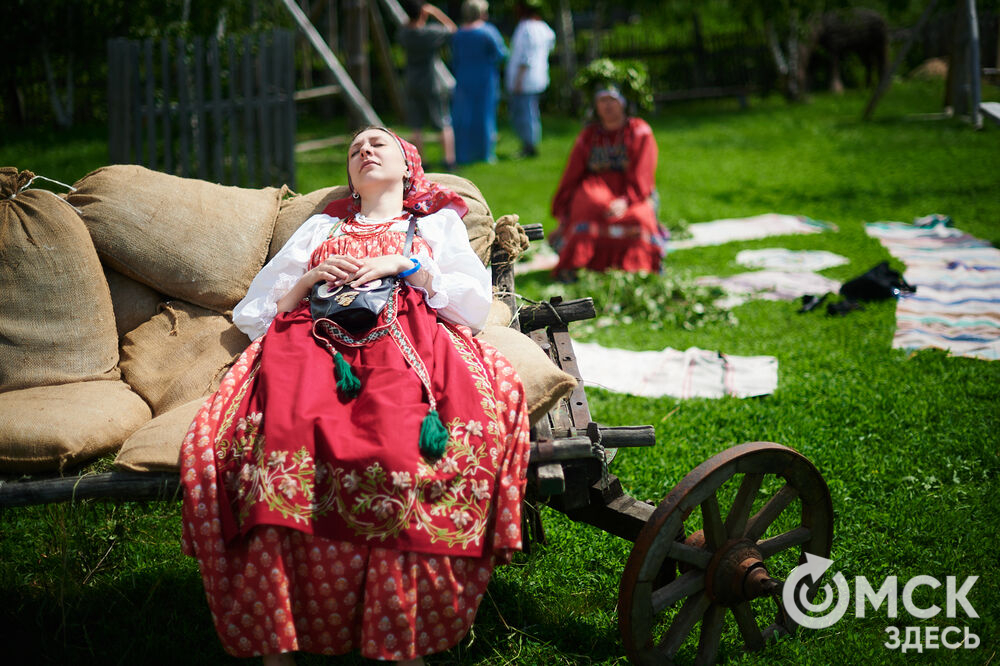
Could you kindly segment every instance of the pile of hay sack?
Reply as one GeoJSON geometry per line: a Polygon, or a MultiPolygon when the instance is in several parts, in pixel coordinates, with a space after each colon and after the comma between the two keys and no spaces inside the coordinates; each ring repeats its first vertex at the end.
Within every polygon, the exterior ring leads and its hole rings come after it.
{"type": "MultiPolygon", "coordinates": [[[[253,277],[308,217],[322,211],[328,202],[346,195],[346,187],[332,187],[305,195],[290,195],[285,188],[247,189],[176,177],[129,164],[101,168],[80,179],[65,197],[33,186],[34,174],[11,167],[0,168],[0,376],[0,474],[66,472],[87,461],[117,451],[116,467],[139,471],[176,471],[179,446],[196,411],[251,341],[231,323],[231,309],[244,296],[253,277]]],[[[487,263],[494,236],[493,216],[478,189],[467,180],[451,175],[429,176],[461,194],[471,210],[464,218],[475,252],[487,263]]],[[[537,377],[547,401],[551,396],[550,381],[566,382],[553,365],[537,377]]]]}

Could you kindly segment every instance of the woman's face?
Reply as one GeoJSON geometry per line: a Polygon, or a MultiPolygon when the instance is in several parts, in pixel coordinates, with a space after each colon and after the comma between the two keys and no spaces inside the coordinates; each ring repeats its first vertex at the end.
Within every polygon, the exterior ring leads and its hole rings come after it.
{"type": "Polygon", "coordinates": [[[348,173],[356,191],[363,196],[366,191],[377,190],[387,187],[398,186],[402,189],[403,179],[409,175],[404,156],[396,139],[385,131],[378,129],[367,129],[356,136],[350,145],[348,155],[348,173]]]}
{"type": "Polygon", "coordinates": [[[602,124],[608,128],[617,128],[623,124],[625,117],[625,109],[622,103],[615,97],[611,95],[600,95],[595,102],[595,106],[596,112],[602,124]]]}

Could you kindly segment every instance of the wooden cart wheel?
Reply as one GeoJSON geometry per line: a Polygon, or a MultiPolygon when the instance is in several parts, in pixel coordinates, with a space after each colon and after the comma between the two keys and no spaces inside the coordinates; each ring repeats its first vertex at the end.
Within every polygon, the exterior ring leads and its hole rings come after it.
{"type": "Polygon", "coordinates": [[[696,467],[661,502],[639,533],[622,576],[619,600],[619,625],[626,652],[632,663],[646,665],[670,664],[699,623],[696,663],[712,664],[716,661],[727,613],[731,611],[746,650],[759,650],[773,633],[794,631],[794,624],[785,614],[781,605],[780,582],[770,576],[785,578],[797,562],[805,562],[805,553],[829,557],[832,538],[832,505],[827,485],[813,464],[798,452],[775,443],[755,442],[732,447],[696,467]],[[770,595],[777,606],[777,621],[761,629],[751,600],[770,595]]]}

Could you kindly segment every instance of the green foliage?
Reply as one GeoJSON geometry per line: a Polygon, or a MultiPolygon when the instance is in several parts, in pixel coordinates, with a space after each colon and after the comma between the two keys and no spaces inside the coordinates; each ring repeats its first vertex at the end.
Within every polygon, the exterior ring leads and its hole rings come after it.
{"type": "Polygon", "coordinates": [[[628,100],[639,105],[642,109],[652,109],[653,99],[646,65],[639,60],[614,60],[606,58],[599,58],[580,69],[573,81],[573,85],[584,93],[586,99],[591,100],[597,90],[611,86],[617,87],[628,100]]]}
{"type": "Polygon", "coordinates": [[[605,272],[581,271],[576,281],[568,284],[556,283],[542,289],[543,298],[562,296],[567,299],[593,297],[598,314],[593,323],[582,323],[576,331],[584,335],[598,328],[614,327],[641,322],[653,330],[680,328],[690,330],[712,324],[737,325],[736,317],[729,311],[712,304],[724,295],[721,288],[697,285],[690,276],[669,271],[660,274],[638,273],[614,270],[605,272]]]}

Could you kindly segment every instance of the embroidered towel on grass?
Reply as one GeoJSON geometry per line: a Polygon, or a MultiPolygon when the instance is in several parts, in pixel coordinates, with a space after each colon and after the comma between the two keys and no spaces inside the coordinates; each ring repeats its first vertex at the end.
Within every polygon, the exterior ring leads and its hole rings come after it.
{"type": "Polygon", "coordinates": [[[585,385],[642,397],[717,398],[726,396],[749,397],[773,393],[777,385],[777,359],[770,356],[731,356],[717,352],[691,347],[684,351],[668,348],[656,351],[633,351],[603,347],[599,344],[573,341],[578,366],[585,385]]]}
{"type": "Polygon", "coordinates": [[[937,217],[921,224],[912,225],[896,222],[879,222],[866,225],[867,234],[880,240],[890,253],[906,265],[904,280],[917,288],[915,293],[903,295],[897,304],[897,327],[892,348],[909,349],[934,348],[947,349],[952,355],[1000,361],[1000,251],[984,241],[950,226],[950,219],[937,217]]]}
{"type": "Polygon", "coordinates": [[[779,235],[806,234],[818,233],[829,230],[836,231],[837,227],[829,223],[810,219],[806,217],[771,213],[746,218],[722,219],[708,222],[691,224],[688,228],[693,237],[687,239],[668,242],[668,250],[681,249],[700,246],[724,244],[731,241],[756,239],[779,235]]]}

